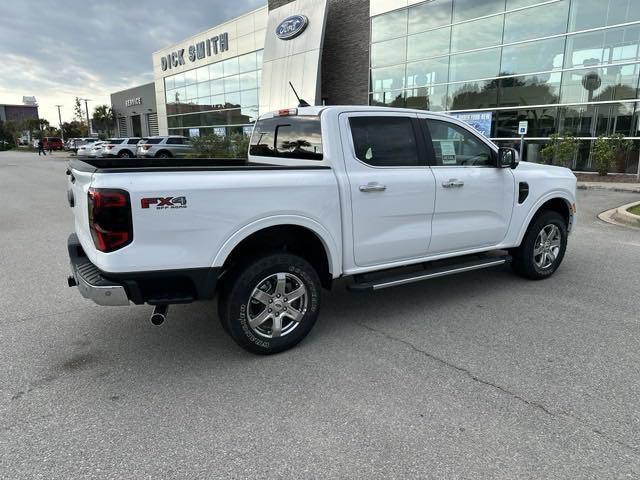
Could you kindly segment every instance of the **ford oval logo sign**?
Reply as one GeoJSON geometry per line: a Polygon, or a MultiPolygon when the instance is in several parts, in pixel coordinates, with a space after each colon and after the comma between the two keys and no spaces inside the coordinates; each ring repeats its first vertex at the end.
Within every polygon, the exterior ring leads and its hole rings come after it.
{"type": "Polygon", "coordinates": [[[308,18],[303,15],[295,15],[288,17],[281,22],[276,29],[276,35],[282,40],[290,40],[300,35],[306,28],[309,22],[308,18]]]}

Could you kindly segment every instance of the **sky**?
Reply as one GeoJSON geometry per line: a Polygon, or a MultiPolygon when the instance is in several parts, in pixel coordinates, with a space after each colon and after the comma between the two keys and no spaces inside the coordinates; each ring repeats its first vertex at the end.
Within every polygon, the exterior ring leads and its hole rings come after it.
{"type": "Polygon", "coordinates": [[[40,117],[57,126],[58,122],[57,103],[62,105],[62,122],[73,120],[74,97],[89,98],[90,116],[94,106],[110,103],[110,93],[153,81],[151,53],[266,4],[268,0],[108,0],[104,1],[84,0],[8,0],[2,3],[2,15],[0,19],[0,42],[3,62],[0,68],[0,103],[22,104],[22,96],[35,96],[38,102],[40,117]]]}

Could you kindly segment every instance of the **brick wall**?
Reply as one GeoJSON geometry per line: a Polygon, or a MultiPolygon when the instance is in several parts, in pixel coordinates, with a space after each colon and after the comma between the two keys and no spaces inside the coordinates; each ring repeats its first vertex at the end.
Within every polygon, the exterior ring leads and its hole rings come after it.
{"type": "MultiPolygon", "coordinates": [[[[322,60],[322,98],[332,105],[359,104],[368,104],[368,88],[369,46],[370,39],[369,26],[369,0],[328,0],[328,12],[322,60]]],[[[275,9],[294,0],[269,0],[269,9],[275,9]]]]}

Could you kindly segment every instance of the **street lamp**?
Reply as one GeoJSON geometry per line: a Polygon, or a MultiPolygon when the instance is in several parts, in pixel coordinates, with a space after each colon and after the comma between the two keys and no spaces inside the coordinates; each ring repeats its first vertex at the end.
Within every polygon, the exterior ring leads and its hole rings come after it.
{"type": "Polygon", "coordinates": [[[59,123],[61,135],[61,139],[64,144],[64,134],[62,126],[61,116],[61,112],[60,110],[62,106],[63,105],[54,105],[57,107],[58,111],[59,119],[59,123]]]}
{"type": "Polygon", "coordinates": [[[85,107],[87,120],[87,124],[88,130],[87,135],[90,135],[90,123],[88,107],[88,101],[93,101],[90,99],[80,99],[80,100],[85,102],[85,107]]]}

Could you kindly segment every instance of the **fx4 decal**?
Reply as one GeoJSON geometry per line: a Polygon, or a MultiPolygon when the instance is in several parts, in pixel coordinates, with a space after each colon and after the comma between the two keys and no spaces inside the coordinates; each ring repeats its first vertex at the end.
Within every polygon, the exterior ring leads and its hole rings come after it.
{"type": "Polygon", "coordinates": [[[155,205],[156,210],[187,208],[187,199],[184,195],[179,197],[164,197],[142,198],[141,201],[141,209],[148,209],[155,205]]]}

